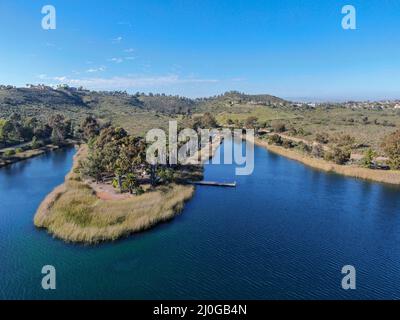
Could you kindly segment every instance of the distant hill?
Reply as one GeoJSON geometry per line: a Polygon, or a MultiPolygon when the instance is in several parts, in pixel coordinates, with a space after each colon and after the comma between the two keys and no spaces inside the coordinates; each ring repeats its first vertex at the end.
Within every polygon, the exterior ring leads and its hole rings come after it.
{"type": "Polygon", "coordinates": [[[225,94],[208,98],[192,99],[184,97],[161,94],[139,94],[131,95],[124,92],[114,91],[92,91],[81,89],[71,88],[66,86],[55,89],[47,86],[42,85],[32,86],[25,88],[18,88],[10,86],[0,86],[0,106],[4,107],[29,106],[44,106],[59,109],[67,107],[95,108],[104,107],[108,104],[115,105],[117,104],[129,107],[139,108],[145,110],[161,112],[172,114],[182,114],[193,110],[205,104],[224,102],[233,104],[248,103],[269,105],[274,104],[284,103],[284,100],[274,96],[264,94],[260,95],[249,95],[234,91],[225,93],[225,94]]]}
{"type": "Polygon", "coordinates": [[[235,91],[231,91],[221,95],[206,99],[207,101],[222,102],[229,102],[232,104],[242,104],[247,103],[252,104],[263,105],[282,104],[288,102],[283,99],[271,95],[265,94],[261,94],[251,95],[235,91]]]}
{"type": "Polygon", "coordinates": [[[162,94],[154,94],[146,95],[142,94],[137,97],[141,103],[141,107],[147,110],[155,111],[164,113],[173,114],[185,114],[189,112],[194,109],[198,105],[196,101],[185,97],[175,96],[170,96],[162,94]]]}
{"type": "Polygon", "coordinates": [[[27,117],[47,118],[56,113],[61,113],[76,123],[80,123],[87,115],[92,115],[104,121],[110,121],[126,128],[133,132],[142,134],[150,129],[168,124],[168,119],[183,115],[210,112],[215,114],[227,111],[241,113],[253,108],[272,105],[276,107],[284,105],[285,101],[279,98],[269,95],[248,95],[237,92],[228,92],[222,95],[206,98],[192,99],[184,97],[161,94],[146,94],[142,93],[130,94],[120,91],[91,91],[80,88],[73,88],[66,86],[62,86],[56,89],[43,85],[31,85],[25,88],[17,88],[10,86],[0,86],[0,118],[6,118],[15,112],[27,117]]]}
{"type": "Polygon", "coordinates": [[[0,89],[0,105],[7,106],[13,106],[34,105],[32,104],[40,105],[53,106],[55,105],[62,106],[66,105],[85,106],[81,96],[76,92],[60,89],[56,90],[49,87],[41,86],[37,86],[30,88],[25,88],[5,87],[3,85],[0,89]]]}

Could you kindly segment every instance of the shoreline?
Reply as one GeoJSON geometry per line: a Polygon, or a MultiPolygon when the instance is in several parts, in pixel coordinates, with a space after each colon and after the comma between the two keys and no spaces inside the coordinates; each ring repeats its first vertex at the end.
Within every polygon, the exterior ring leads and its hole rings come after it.
{"type": "MultiPolygon", "coordinates": [[[[179,184],[173,183],[166,186],[160,186],[153,190],[142,195],[130,197],[126,199],[110,200],[101,199],[93,189],[88,184],[81,180],[75,169],[79,168],[79,163],[87,154],[87,145],[82,145],[74,156],[72,168],[66,176],[64,183],[53,189],[44,199],[36,211],[34,218],[34,224],[37,228],[44,229],[54,237],[69,243],[92,245],[108,241],[113,241],[127,237],[133,234],[145,231],[161,223],[171,220],[182,212],[185,203],[193,197],[195,192],[195,186],[188,184],[179,184]]],[[[214,143],[208,146],[209,150],[201,154],[201,165],[199,165],[199,172],[203,170],[203,165],[205,161],[213,156],[222,142],[220,138],[214,143]]],[[[199,156],[199,150],[195,156],[199,156]]]]}
{"type": "Polygon", "coordinates": [[[400,185],[400,171],[388,170],[376,170],[350,165],[340,165],[326,161],[322,159],[313,158],[301,154],[295,151],[271,144],[258,138],[254,138],[254,144],[265,148],[271,152],[301,163],[314,169],[320,170],[325,172],[339,174],[348,177],[393,185],[400,185]]]}
{"type": "Polygon", "coordinates": [[[27,150],[15,155],[8,159],[0,159],[0,168],[6,167],[13,164],[34,158],[42,155],[48,152],[49,152],[61,149],[66,147],[70,147],[76,144],[76,141],[71,141],[64,144],[66,145],[60,146],[49,144],[38,149],[27,150]]]}

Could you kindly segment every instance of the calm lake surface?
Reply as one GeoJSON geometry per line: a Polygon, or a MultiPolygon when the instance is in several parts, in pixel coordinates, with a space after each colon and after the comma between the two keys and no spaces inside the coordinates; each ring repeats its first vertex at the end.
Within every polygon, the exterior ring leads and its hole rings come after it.
{"type": "Polygon", "coordinates": [[[244,177],[234,177],[234,166],[206,166],[205,175],[207,180],[238,181],[238,188],[199,187],[194,198],[187,204],[182,215],[149,231],[112,244],[89,247],[66,244],[61,241],[52,239],[46,232],[35,229],[32,220],[37,207],[46,195],[56,186],[63,182],[65,174],[70,170],[74,149],[62,150],[0,169],[0,299],[70,299],[74,298],[179,299],[319,299],[400,298],[400,188],[371,183],[320,172],[256,147],[255,174],[244,177]],[[47,292],[41,289],[41,268],[45,265],[55,265],[57,272],[57,291],[47,292]],[[341,270],[344,265],[354,265],[357,270],[357,290],[348,292],[341,289],[341,270]]]}

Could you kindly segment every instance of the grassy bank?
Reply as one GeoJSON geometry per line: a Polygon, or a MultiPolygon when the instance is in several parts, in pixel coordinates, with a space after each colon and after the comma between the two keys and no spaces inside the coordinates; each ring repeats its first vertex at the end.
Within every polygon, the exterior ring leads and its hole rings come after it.
{"type": "Polygon", "coordinates": [[[270,151],[288,158],[302,163],[313,168],[327,172],[331,172],[350,177],[397,185],[400,185],[400,171],[396,171],[392,170],[388,171],[382,170],[376,170],[364,168],[353,165],[339,165],[320,159],[314,158],[301,154],[298,152],[278,146],[270,144],[267,142],[259,139],[255,139],[255,144],[266,148],[270,151]]]}
{"type": "Polygon", "coordinates": [[[171,219],[182,210],[184,203],[192,197],[194,192],[194,187],[190,185],[184,185],[172,184],[168,186],[161,186],[140,196],[135,196],[122,200],[102,200],[97,197],[95,192],[88,185],[81,181],[76,171],[80,159],[86,158],[87,148],[82,146],[75,157],[73,168],[66,178],[65,183],[52,191],[41,204],[34,218],[34,225],[40,228],[46,228],[50,234],[65,241],[90,244],[113,240],[147,229],[158,223],[171,219]]]}
{"type": "MultiPolygon", "coordinates": [[[[57,150],[64,147],[76,145],[74,144],[78,143],[74,140],[70,139],[68,139],[65,144],[66,145],[60,146],[52,144],[48,144],[42,147],[35,149],[30,149],[15,153],[14,155],[6,157],[3,151],[3,155],[0,158],[0,168],[6,166],[22,161],[39,156],[51,151],[57,150]]],[[[7,148],[10,149],[14,149],[12,148],[7,148]]]]}

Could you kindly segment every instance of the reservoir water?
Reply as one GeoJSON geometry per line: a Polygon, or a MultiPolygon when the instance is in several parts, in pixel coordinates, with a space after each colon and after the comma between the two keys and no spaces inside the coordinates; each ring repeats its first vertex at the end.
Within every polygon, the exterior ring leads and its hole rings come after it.
{"type": "Polygon", "coordinates": [[[186,206],[182,214],[170,222],[158,226],[151,230],[117,242],[93,247],[67,244],[54,239],[42,230],[35,229],[32,222],[35,211],[47,193],[62,182],[72,163],[73,149],[56,151],[43,156],[0,169],[0,299],[95,299],[99,298],[146,299],[321,299],[400,298],[400,188],[320,172],[256,147],[255,152],[255,170],[252,176],[235,177],[233,165],[206,165],[205,179],[221,181],[237,181],[238,188],[198,187],[195,196],[186,206]],[[57,291],[44,291],[41,287],[41,270],[44,265],[54,265],[57,271],[57,291]],[[344,265],[353,265],[357,271],[357,290],[344,291],[341,287],[341,270],[344,265]]]}

